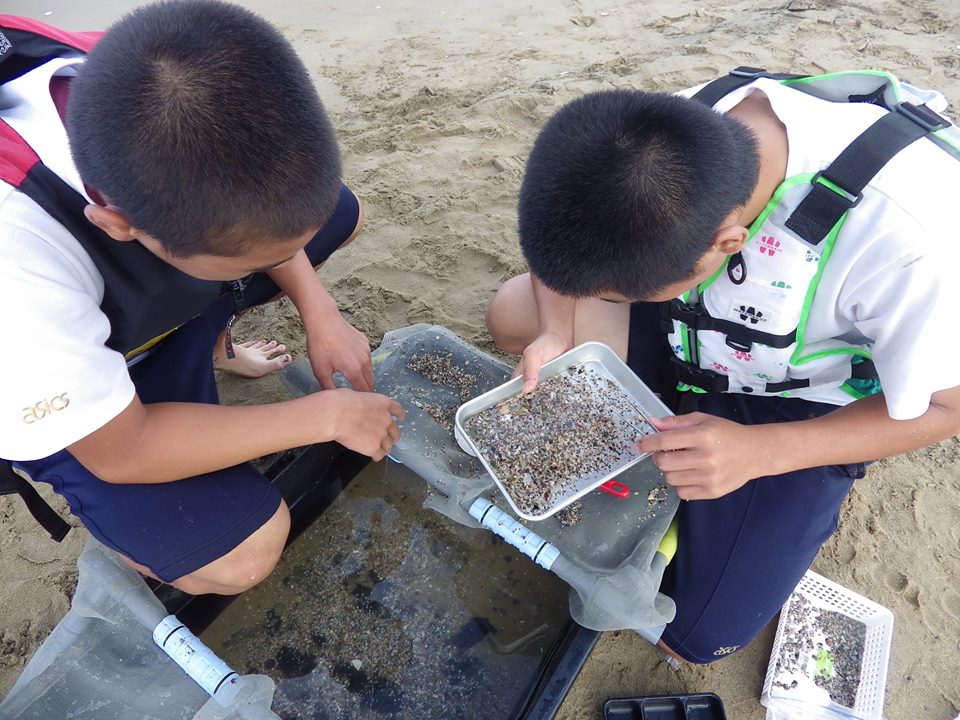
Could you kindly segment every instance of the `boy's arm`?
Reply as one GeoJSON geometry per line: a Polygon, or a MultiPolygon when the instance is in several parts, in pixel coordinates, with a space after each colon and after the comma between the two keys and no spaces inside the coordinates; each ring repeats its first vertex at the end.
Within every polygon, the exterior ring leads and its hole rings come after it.
{"type": "Polygon", "coordinates": [[[524,349],[521,360],[512,377],[524,376],[523,392],[530,392],[535,388],[542,365],[573,347],[574,341],[575,315],[576,299],[558,294],[543,285],[531,271],[530,278],[537,307],[538,327],[538,337],[524,349]]]}
{"type": "Polygon", "coordinates": [[[195,403],[170,403],[142,404],[136,395],[127,408],[104,426],[67,448],[85,468],[102,480],[113,483],[159,483],[173,481],[221,469],[289,448],[333,440],[380,461],[399,438],[399,430],[393,418],[404,418],[404,412],[399,403],[380,394],[335,390],[280,403],[255,406],[225,406],[195,403]]]}
{"type": "Polygon", "coordinates": [[[882,394],[862,399],[820,417],[803,421],[749,426],[702,413],[663,418],[656,422],[662,433],[644,438],[638,443],[641,450],[655,453],[652,458],[681,498],[689,500],[717,498],[735,490],[751,479],[812,467],[860,462],[893,455],[924,447],[960,433],[960,390],[960,386],[933,394],[928,410],[922,416],[909,420],[890,419],[882,394]]]}
{"type": "Polygon", "coordinates": [[[372,391],[374,384],[370,355],[370,346],[365,336],[354,328],[342,318],[335,301],[320,281],[305,252],[301,251],[290,260],[267,273],[296,306],[303,322],[307,338],[307,347],[312,369],[324,390],[335,388],[332,379],[333,371],[340,371],[350,382],[353,388],[360,391],[372,391]]]}

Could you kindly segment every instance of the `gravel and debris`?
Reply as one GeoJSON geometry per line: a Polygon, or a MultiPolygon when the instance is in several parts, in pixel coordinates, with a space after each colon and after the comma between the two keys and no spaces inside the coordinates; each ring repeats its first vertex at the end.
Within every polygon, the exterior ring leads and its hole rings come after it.
{"type": "Polygon", "coordinates": [[[865,624],[844,614],[819,607],[800,594],[791,596],[784,624],[784,632],[775,670],[774,685],[788,691],[796,690],[804,679],[812,680],[815,685],[827,691],[832,702],[849,709],[853,708],[860,683],[866,628],[865,624]]]}
{"type": "Polygon", "coordinates": [[[583,517],[583,508],[581,502],[576,501],[556,513],[556,517],[562,526],[567,527],[571,527],[579,523],[583,517]]]}
{"type": "Polygon", "coordinates": [[[530,515],[545,514],[566,498],[620,468],[639,455],[634,444],[646,426],[626,420],[628,416],[637,418],[635,401],[614,381],[581,365],[540,382],[533,392],[514,396],[489,407],[467,419],[465,428],[519,510],[530,515]]]}
{"type": "Polygon", "coordinates": [[[432,383],[433,387],[442,386],[453,390],[454,397],[447,397],[447,393],[438,394],[428,390],[411,388],[408,393],[409,402],[421,410],[449,433],[453,432],[454,419],[460,404],[470,399],[476,394],[477,376],[468,372],[454,362],[452,353],[438,354],[434,353],[412,354],[406,364],[406,368],[420,375],[432,383]]]}
{"type": "Polygon", "coordinates": [[[406,364],[407,368],[421,375],[436,384],[447,385],[459,391],[460,402],[465,402],[473,396],[477,377],[455,364],[452,353],[447,353],[443,355],[431,354],[416,354],[411,356],[406,364]]]}

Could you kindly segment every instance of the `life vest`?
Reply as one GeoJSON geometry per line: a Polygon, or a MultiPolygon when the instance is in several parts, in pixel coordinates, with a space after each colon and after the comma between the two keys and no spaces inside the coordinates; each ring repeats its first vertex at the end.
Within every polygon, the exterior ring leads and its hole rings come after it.
{"type": "Polygon", "coordinates": [[[834,102],[870,102],[890,111],[850,143],[823,171],[786,178],[749,229],[749,236],[741,251],[730,257],[713,275],[684,296],[661,305],[661,318],[671,346],[679,391],[733,392],[800,397],[841,405],[881,391],[869,347],[836,340],[808,344],[805,340],[806,321],[822,274],[849,211],[854,210],[869,182],[894,155],[917,139],[927,138],[960,160],[960,131],[924,104],[930,94],[919,91],[882,72],[848,72],[813,77],[770,74],[755,68],[739,68],[701,88],[692,98],[712,106],[729,93],[762,77],[771,78],[799,91],[834,102]]]}
{"type": "MultiPolygon", "coordinates": [[[[88,254],[103,277],[105,289],[100,308],[110,320],[111,332],[106,345],[130,358],[201,312],[223,292],[230,289],[224,283],[198,280],[183,273],[162,261],[137,242],[117,242],[87,220],[83,212],[88,200],[43,164],[37,152],[8,124],[0,119],[0,179],[25,194],[68,230],[88,254]]],[[[22,76],[55,58],[76,56],[88,53],[103,33],[69,33],[34,20],[0,14],[0,86],[22,76]]],[[[18,493],[36,520],[59,542],[70,528],[41,498],[34,488],[5,461],[0,460],[0,495],[18,493]]]]}
{"type": "MultiPolygon", "coordinates": [[[[224,291],[224,283],[195,279],[162,261],[137,242],[117,242],[86,219],[83,212],[88,200],[43,164],[37,152],[8,124],[0,119],[0,179],[25,194],[68,230],[90,256],[104,280],[104,296],[100,306],[110,322],[111,333],[105,345],[130,357],[159,338],[196,316],[224,291]]],[[[83,55],[91,49],[102,33],[68,33],[34,20],[0,14],[0,86],[25,74],[56,58],[83,55]]]]}

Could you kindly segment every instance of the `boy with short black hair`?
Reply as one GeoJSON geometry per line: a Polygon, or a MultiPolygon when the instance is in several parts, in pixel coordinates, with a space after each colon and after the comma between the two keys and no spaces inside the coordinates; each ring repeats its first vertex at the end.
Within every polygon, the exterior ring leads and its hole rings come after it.
{"type": "Polygon", "coordinates": [[[142,571],[190,592],[236,593],[260,581],[274,567],[287,536],[290,517],[278,491],[247,461],[283,449],[332,440],[380,460],[399,437],[400,405],[372,391],[369,345],[342,317],[313,270],[360,231],[361,217],[358,199],[341,184],[339,154],[332,129],[303,64],[277,30],[249,11],[215,0],[168,0],[140,8],[119,21],[96,43],[21,18],[0,17],[0,28],[10,49],[0,66],[0,130],[6,142],[0,167],[0,216],[5,335],[28,341],[31,353],[7,354],[0,363],[3,405],[0,456],[61,494],[91,533],[142,571]],[[239,312],[286,293],[303,318],[312,367],[326,392],[288,402],[246,407],[219,406],[212,365],[254,376],[283,365],[276,344],[233,345],[228,327],[239,312]],[[357,390],[335,390],[330,376],[341,370],[357,390]]]}
{"type": "Polygon", "coordinates": [[[843,152],[888,112],[872,104],[831,102],[757,76],[715,102],[625,90],[591,94],[567,104],[547,124],[533,147],[520,195],[518,232],[531,273],[511,279],[498,291],[488,310],[488,328],[500,348],[523,355],[517,371],[533,389],[541,365],[583,340],[607,341],[680,415],[658,420],[660,434],[639,441],[681,498],[678,552],[665,573],[662,590],[677,602],[677,615],[664,632],[660,646],[682,660],[710,663],[746,645],[776,613],[836,526],[840,505],[869,460],[918,448],[960,433],[960,365],[952,361],[960,347],[947,293],[957,261],[950,207],[960,180],[960,162],[935,144],[919,138],[887,159],[858,196],[820,179],[840,155],[872,163],[869,152],[843,152]],[[803,199],[822,190],[840,196],[848,209],[834,224],[819,223],[821,210],[809,215],[803,199]]]}

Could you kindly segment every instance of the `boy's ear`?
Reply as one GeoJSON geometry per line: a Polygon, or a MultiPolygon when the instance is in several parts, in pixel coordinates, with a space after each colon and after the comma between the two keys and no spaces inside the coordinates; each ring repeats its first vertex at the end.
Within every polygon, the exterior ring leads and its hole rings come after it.
{"type": "Polygon", "coordinates": [[[717,233],[714,238],[712,249],[726,255],[734,255],[742,249],[749,236],[749,232],[747,228],[741,225],[733,224],[722,227],[717,233]]]}
{"type": "Polygon", "coordinates": [[[127,242],[136,239],[138,233],[124,214],[113,206],[105,207],[93,204],[87,204],[84,209],[84,214],[88,221],[95,225],[116,241],[127,242]]]}

